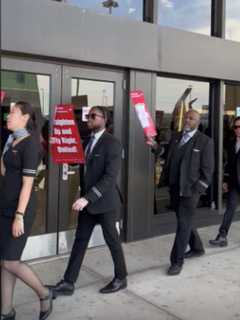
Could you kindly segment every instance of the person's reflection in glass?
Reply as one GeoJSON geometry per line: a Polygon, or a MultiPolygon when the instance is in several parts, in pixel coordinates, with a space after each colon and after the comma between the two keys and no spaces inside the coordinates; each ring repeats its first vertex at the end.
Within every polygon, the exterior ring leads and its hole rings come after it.
{"type": "Polygon", "coordinates": [[[224,173],[223,191],[227,194],[227,200],[226,209],[223,217],[222,222],[219,228],[218,233],[215,239],[211,239],[209,242],[212,246],[219,247],[224,247],[228,245],[227,237],[239,202],[240,196],[240,174],[239,170],[240,156],[240,117],[236,117],[233,124],[234,133],[234,137],[228,141],[228,146],[226,154],[226,163],[224,173]]]}
{"type": "Polygon", "coordinates": [[[154,139],[154,137],[145,137],[146,144],[150,145],[152,149],[153,155],[154,153],[155,164],[155,168],[154,187],[154,214],[158,214],[157,201],[157,190],[161,185],[160,180],[161,182],[161,175],[162,167],[161,169],[160,159],[162,155],[163,155],[165,150],[160,141],[160,131],[161,130],[157,129],[157,135],[154,139]],[[159,179],[158,177],[159,174],[159,179]]]}

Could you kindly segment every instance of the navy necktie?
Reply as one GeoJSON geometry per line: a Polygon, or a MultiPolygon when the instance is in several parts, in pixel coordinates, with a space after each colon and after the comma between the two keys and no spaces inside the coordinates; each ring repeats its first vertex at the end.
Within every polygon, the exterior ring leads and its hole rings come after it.
{"type": "Polygon", "coordinates": [[[180,141],[179,146],[181,147],[182,146],[188,141],[189,137],[189,133],[188,132],[184,132],[184,133],[180,141]]]}
{"type": "Polygon", "coordinates": [[[87,145],[86,150],[85,157],[86,155],[86,159],[87,161],[91,152],[91,150],[95,137],[93,134],[90,138],[90,139],[87,145]]]}

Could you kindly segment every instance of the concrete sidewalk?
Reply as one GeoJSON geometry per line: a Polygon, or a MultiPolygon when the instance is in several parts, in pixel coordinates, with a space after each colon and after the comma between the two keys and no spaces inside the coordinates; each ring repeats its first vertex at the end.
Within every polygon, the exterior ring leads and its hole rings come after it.
{"type": "MultiPolygon", "coordinates": [[[[200,233],[205,244],[206,250],[206,255],[185,261],[184,268],[179,276],[170,277],[165,274],[169,263],[169,255],[174,235],[168,235],[124,245],[129,274],[128,280],[129,284],[126,290],[111,295],[102,295],[97,292],[105,283],[111,279],[113,273],[111,259],[107,248],[103,247],[88,250],[74,296],[68,297],[60,297],[54,301],[54,311],[48,320],[113,320],[228,320],[240,320],[240,222],[235,222],[231,227],[229,246],[224,248],[210,248],[207,241],[217,234],[217,225],[200,229],[200,233]]],[[[39,306],[36,296],[27,288],[19,282],[15,294],[15,302],[17,314],[17,320],[31,320],[38,319],[39,306]]],[[[37,271],[43,281],[49,284],[54,284],[61,279],[67,262],[67,256],[33,264],[33,268],[37,271]]]]}

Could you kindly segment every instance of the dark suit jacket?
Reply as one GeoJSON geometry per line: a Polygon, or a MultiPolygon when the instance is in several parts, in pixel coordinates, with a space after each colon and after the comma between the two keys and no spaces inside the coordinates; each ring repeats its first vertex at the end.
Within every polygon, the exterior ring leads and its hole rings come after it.
{"type": "Polygon", "coordinates": [[[230,187],[233,187],[240,186],[240,149],[236,155],[235,148],[236,142],[236,138],[234,138],[229,141],[227,150],[227,162],[225,166],[224,175],[224,182],[228,183],[230,187]]]}
{"type": "MultiPolygon", "coordinates": [[[[195,134],[188,143],[185,153],[181,162],[180,173],[180,178],[179,185],[181,194],[186,197],[190,197],[196,192],[200,193],[204,192],[211,182],[214,169],[214,154],[213,141],[208,136],[198,131],[195,134]]],[[[165,164],[163,174],[166,182],[168,185],[169,181],[171,163],[173,151],[177,148],[182,136],[182,133],[178,133],[173,136],[170,142],[168,156],[165,164]]]]}
{"type": "MultiPolygon", "coordinates": [[[[120,196],[120,192],[117,185],[117,179],[121,165],[122,148],[118,140],[112,135],[105,131],[94,147],[85,166],[80,166],[80,178],[81,196],[85,198],[89,201],[89,205],[87,207],[87,211],[92,214],[97,214],[115,211],[121,203],[120,196]]],[[[85,148],[88,142],[88,140],[84,145],[85,148]]]]}

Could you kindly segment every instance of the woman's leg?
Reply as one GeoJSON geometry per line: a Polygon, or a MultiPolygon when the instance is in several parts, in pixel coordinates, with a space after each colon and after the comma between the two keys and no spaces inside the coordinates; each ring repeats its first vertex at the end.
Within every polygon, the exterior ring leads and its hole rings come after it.
{"type": "Polygon", "coordinates": [[[1,268],[1,306],[2,304],[1,313],[3,314],[7,314],[11,312],[13,308],[13,295],[16,282],[16,276],[8,271],[2,267],[1,268]]]}
{"type": "MultiPolygon", "coordinates": [[[[6,261],[6,260],[2,262],[2,268],[8,272],[9,273],[21,280],[28,286],[33,289],[40,299],[43,298],[47,297],[49,294],[49,290],[42,283],[38,277],[32,269],[26,264],[20,261],[6,261]]],[[[43,300],[45,301],[41,301],[41,311],[45,311],[49,309],[49,300],[43,300]]],[[[7,291],[5,287],[4,289],[6,291],[7,291]]]]}

